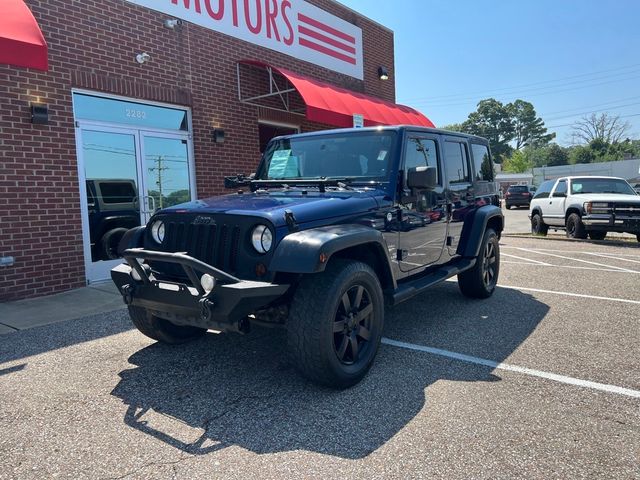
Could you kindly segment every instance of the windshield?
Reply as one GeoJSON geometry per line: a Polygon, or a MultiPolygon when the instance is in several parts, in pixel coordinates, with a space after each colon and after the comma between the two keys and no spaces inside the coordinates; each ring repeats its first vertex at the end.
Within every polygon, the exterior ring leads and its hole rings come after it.
{"type": "Polygon", "coordinates": [[[391,166],[392,150],[396,135],[395,131],[366,131],[355,133],[344,133],[304,137],[294,137],[271,142],[267,148],[258,178],[262,180],[303,180],[324,178],[345,179],[356,181],[387,181],[391,166]]]}
{"type": "Polygon", "coordinates": [[[636,195],[636,193],[630,185],[625,181],[621,179],[595,178],[581,178],[572,180],[571,185],[571,190],[572,194],[585,194],[610,193],[632,195],[636,195]]]}

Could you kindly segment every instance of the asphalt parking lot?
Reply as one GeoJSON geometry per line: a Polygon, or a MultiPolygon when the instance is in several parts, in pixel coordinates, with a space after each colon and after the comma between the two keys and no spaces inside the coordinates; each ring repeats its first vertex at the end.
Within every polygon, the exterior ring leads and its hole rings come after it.
{"type": "Polygon", "coordinates": [[[368,478],[640,478],[640,289],[640,248],[523,238],[503,237],[500,286],[492,298],[481,302],[463,298],[452,280],[387,312],[384,344],[369,375],[357,387],[339,392],[320,388],[299,378],[286,360],[282,331],[256,330],[246,337],[210,334],[189,346],[170,347],[157,344],[132,329],[124,310],[0,336],[0,478],[368,478]]]}

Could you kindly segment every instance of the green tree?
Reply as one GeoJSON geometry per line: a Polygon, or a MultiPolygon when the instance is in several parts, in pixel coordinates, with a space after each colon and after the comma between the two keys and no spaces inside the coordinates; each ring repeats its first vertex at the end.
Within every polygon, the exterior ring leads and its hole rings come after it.
{"type": "Polygon", "coordinates": [[[438,128],[450,131],[463,132],[463,124],[459,123],[454,123],[452,124],[446,125],[438,128]]]}
{"type": "Polygon", "coordinates": [[[528,160],[526,156],[523,152],[519,151],[514,151],[510,158],[505,159],[503,163],[503,171],[510,173],[521,173],[526,172],[531,170],[533,166],[532,162],[528,160]]]}
{"type": "Polygon", "coordinates": [[[461,125],[464,132],[480,136],[488,139],[496,163],[502,163],[503,160],[511,155],[513,148],[509,144],[514,138],[514,122],[509,108],[499,101],[492,98],[480,101],[477,106],[477,110],[468,115],[468,119],[461,125]]]}
{"type": "Polygon", "coordinates": [[[554,166],[567,165],[569,162],[569,155],[566,149],[561,147],[555,143],[550,145],[547,149],[547,166],[554,166]]]}
{"type": "Polygon", "coordinates": [[[569,160],[571,164],[579,164],[592,163],[595,159],[595,155],[592,149],[588,146],[576,146],[571,149],[569,156],[569,160]]]}
{"type": "Polygon", "coordinates": [[[542,118],[538,117],[532,103],[519,99],[505,106],[512,118],[514,133],[515,150],[520,150],[525,147],[533,145],[538,146],[546,145],[555,138],[556,134],[552,133],[548,134],[542,118]]]}

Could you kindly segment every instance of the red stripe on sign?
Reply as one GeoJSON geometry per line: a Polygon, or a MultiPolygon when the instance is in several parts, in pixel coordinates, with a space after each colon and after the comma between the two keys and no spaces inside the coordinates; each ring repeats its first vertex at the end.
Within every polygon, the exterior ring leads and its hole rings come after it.
{"type": "Polygon", "coordinates": [[[323,42],[350,53],[355,55],[356,51],[355,47],[350,46],[335,40],[334,39],[310,29],[303,26],[299,26],[298,29],[299,33],[312,37],[315,39],[323,42]]]}
{"type": "Polygon", "coordinates": [[[299,38],[299,45],[312,49],[330,56],[344,61],[351,64],[356,65],[356,59],[323,46],[307,40],[303,38],[299,38]]]}
{"type": "Polygon", "coordinates": [[[342,39],[353,44],[356,44],[356,38],[340,31],[323,23],[309,17],[303,14],[299,13],[298,16],[298,20],[308,24],[342,39]]]}

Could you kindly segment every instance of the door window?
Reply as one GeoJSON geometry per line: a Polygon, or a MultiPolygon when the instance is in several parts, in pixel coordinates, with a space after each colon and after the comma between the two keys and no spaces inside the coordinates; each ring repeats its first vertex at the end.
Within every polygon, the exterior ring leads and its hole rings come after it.
{"type": "Polygon", "coordinates": [[[417,138],[409,138],[407,145],[405,157],[405,164],[404,169],[406,178],[406,173],[409,169],[422,166],[436,167],[438,173],[437,177],[439,182],[440,177],[437,159],[437,150],[436,143],[433,139],[417,138]]]}
{"type": "Polygon", "coordinates": [[[536,192],[535,197],[534,195],[533,199],[537,199],[548,198],[555,182],[555,180],[549,180],[551,181],[546,181],[542,183],[536,192]]]}
{"type": "Polygon", "coordinates": [[[559,181],[553,194],[553,197],[561,197],[566,195],[567,191],[567,184],[566,180],[562,180],[560,181],[559,181]]]}
{"type": "Polygon", "coordinates": [[[448,180],[450,184],[463,183],[469,183],[471,180],[470,176],[468,158],[466,146],[464,143],[451,141],[445,141],[445,167],[448,180]]]}
{"type": "Polygon", "coordinates": [[[147,179],[145,196],[150,197],[150,211],[165,208],[186,202],[191,201],[190,183],[187,141],[179,138],[171,138],[143,135],[144,162],[146,170],[145,174],[147,179]]]}

